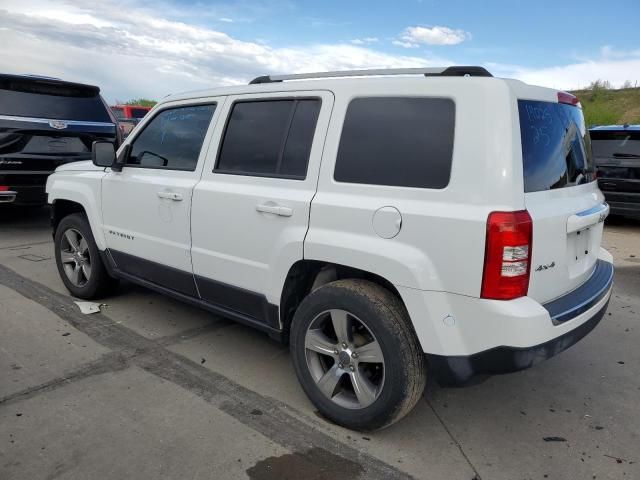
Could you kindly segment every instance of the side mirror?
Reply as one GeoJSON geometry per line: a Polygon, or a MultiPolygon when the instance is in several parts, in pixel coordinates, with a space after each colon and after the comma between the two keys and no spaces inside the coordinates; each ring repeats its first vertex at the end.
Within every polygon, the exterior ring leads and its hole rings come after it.
{"type": "Polygon", "coordinates": [[[116,156],[114,144],[108,141],[94,141],[92,145],[92,160],[95,165],[101,167],[112,167],[116,160],[116,156]]]}

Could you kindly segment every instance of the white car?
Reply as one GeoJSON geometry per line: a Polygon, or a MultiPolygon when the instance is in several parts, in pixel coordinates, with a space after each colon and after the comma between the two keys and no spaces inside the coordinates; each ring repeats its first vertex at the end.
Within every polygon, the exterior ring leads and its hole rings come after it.
{"type": "Polygon", "coordinates": [[[597,185],[581,108],[573,95],[508,79],[494,78],[481,67],[451,67],[437,69],[380,70],[260,77],[249,84],[169,96],[153,109],[115,154],[111,143],[95,142],[92,162],[65,164],[49,177],[47,191],[52,208],[56,259],[62,280],[74,297],[101,298],[122,278],[255,327],[288,343],[300,384],[319,411],[334,422],[356,430],[384,428],[406,415],[421,397],[428,371],[443,383],[466,382],[477,376],[525,369],[568,348],[594,328],[606,310],[612,287],[612,257],[600,247],[607,207],[597,185]]]}

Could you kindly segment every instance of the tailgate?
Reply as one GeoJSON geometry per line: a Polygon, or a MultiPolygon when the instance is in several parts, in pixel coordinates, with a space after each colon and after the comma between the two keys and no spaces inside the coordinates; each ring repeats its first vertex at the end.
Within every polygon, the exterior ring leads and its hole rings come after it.
{"type": "Polygon", "coordinates": [[[528,296],[544,304],[577,288],[592,275],[597,261],[603,232],[603,223],[609,211],[595,179],[589,135],[585,127],[581,108],[577,105],[529,100],[518,100],[522,146],[525,193],[525,206],[532,219],[533,229],[531,268],[528,296]]]}
{"type": "Polygon", "coordinates": [[[116,140],[116,129],[115,124],[108,122],[66,121],[51,119],[20,117],[13,117],[0,115],[0,169],[10,171],[34,170],[43,171],[52,171],[61,164],[70,161],[90,159],[92,142],[96,140],[116,140]]]}
{"type": "Polygon", "coordinates": [[[96,140],[109,140],[117,142],[116,125],[106,105],[100,96],[98,87],[73,83],[55,79],[27,76],[0,74],[0,169],[10,171],[52,171],[62,162],[90,159],[92,142],[96,140]]]}
{"type": "Polygon", "coordinates": [[[616,128],[606,127],[596,127],[590,131],[594,158],[598,172],[599,186],[604,192],[614,192],[622,194],[630,194],[630,197],[640,194],[640,130],[636,127],[623,127],[616,128]]]}
{"type": "Polygon", "coordinates": [[[609,210],[595,182],[566,189],[529,193],[525,194],[525,203],[533,222],[533,230],[531,271],[528,295],[541,303],[545,303],[577,288],[589,278],[595,267],[602,239],[604,220],[608,214],[609,210]]]}

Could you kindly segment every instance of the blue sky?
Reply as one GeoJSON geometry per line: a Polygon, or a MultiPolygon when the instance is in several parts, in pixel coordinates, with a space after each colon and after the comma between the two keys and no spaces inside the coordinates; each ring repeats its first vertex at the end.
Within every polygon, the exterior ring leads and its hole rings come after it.
{"type": "MultiPolygon", "coordinates": [[[[459,0],[441,1],[430,0],[397,2],[380,2],[323,0],[325,1],[253,3],[254,11],[251,6],[220,8],[221,16],[233,20],[234,11],[238,16],[235,24],[217,24],[226,31],[247,40],[259,37],[275,46],[285,46],[295,43],[341,42],[365,38],[378,38],[376,48],[389,53],[406,53],[402,48],[392,45],[390,41],[408,26],[417,25],[429,26],[440,25],[469,32],[471,37],[457,45],[422,45],[421,50],[428,54],[458,58],[482,63],[488,61],[533,67],[551,66],[589,57],[606,44],[623,49],[640,48],[640,0],[617,1],[614,8],[604,8],[607,2],[597,1],[463,1],[459,0]]],[[[180,2],[193,7],[204,2],[180,2]]]]}
{"type": "Polygon", "coordinates": [[[170,0],[111,0],[107,3],[88,0],[1,0],[0,5],[0,42],[7,47],[0,57],[0,71],[51,75],[100,85],[109,101],[141,96],[157,98],[177,91],[243,82],[259,74],[353,68],[482,64],[498,75],[519,78],[527,82],[566,89],[584,86],[597,79],[610,80],[616,87],[627,81],[640,81],[640,1],[618,1],[614,5],[603,2],[497,1],[442,1],[429,0],[398,2],[325,1],[315,2],[250,0],[226,2],[170,0]]]}

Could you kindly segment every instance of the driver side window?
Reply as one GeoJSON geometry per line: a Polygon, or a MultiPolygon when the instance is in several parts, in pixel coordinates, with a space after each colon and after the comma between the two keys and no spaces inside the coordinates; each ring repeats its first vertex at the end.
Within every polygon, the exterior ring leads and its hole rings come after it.
{"type": "Polygon", "coordinates": [[[137,136],[132,143],[130,153],[126,161],[126,166],[161,169],[194,171],[196,167],[201,148],[215,108],[215,104],[180,107],[162,110],[153,118],[137,136]]]}

